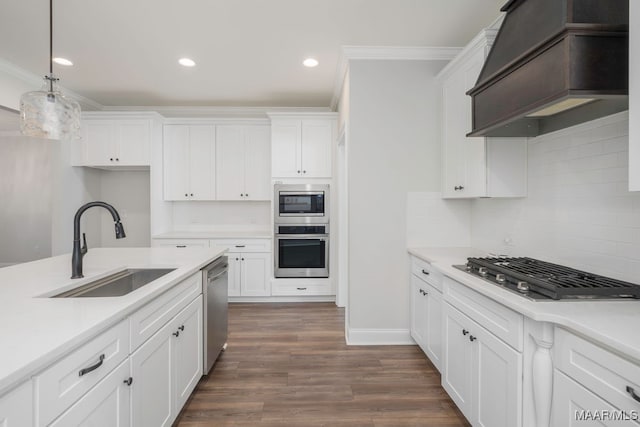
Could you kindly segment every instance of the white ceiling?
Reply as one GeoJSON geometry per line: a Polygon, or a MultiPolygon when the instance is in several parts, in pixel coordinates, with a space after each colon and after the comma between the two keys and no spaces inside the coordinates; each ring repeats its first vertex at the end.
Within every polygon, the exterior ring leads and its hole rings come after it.
{"type": "MultiPolygon", "coordinates": [[[[375,46],[417,46],[446,47],[463,46],[482,28],[490,24],[499,14],[499,8],[506,0],[54,0],[54,55],[72,59],[74,67],[54,66],[64,87],[106,106],[218,106],[329,107],[342,45],[375,46]],[[315,70],[302,67],[301,62],[306,56],[316,57],[321,63],[315,70]],[[194,69],[188,69],[177,65],[177,59],[184,56],[192,58],[198,63],[194,69]]],[[[0,54],[2,58],[29,72],[44,75],[48,69],[48,0],[0,0],[0,54]]]]}

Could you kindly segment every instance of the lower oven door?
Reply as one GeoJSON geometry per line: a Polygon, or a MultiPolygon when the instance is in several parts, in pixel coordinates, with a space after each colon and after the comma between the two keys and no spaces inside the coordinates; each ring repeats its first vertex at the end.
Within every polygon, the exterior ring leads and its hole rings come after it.
{"type": "Polygon", "coordinates": [[[285,277],[292,278],[317,277],[324,278],[329,277],[329,246],[328,235],[276,235],[275,242],[275,269],[274,274],[276,278],[281,278],[285,277]]]}

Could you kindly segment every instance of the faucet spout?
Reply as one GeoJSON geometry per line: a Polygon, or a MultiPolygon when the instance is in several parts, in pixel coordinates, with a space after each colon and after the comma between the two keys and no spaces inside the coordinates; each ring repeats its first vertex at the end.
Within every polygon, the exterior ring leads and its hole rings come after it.
{"type": "Polygon", "coordinates": [[[115,224],[115,234],[117,239],[126,237],[126,235],[117,210],[109,204],[99,201],[90,202],[80,207],[74,217],[74,231],[72,257],[72,279],[81,278],[83,277],[83,258],[88,250],[86,240],[86,236],[82,232],[83,244],[81,247],[80,238],[80,220],[84,212],[88,209],[95,206],[102,207],[108,210],[111,214],[115,224]]]}

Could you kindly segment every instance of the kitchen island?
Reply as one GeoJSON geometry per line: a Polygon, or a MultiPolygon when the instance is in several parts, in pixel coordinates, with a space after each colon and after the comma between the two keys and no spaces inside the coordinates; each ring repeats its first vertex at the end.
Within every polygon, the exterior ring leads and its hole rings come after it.
{"type": "MultiPolygon", "coordinates": [[[[90,249],[84,259],[84,278],[71,280],[71,258],[69,254],[0,269],[0,336],[3,340],[0,355],[0,410],[13,407],[5,401],[13,388],[33,388],[36,399],[34,406],[36,424],[48,424],[52,419],[38,418],[38,405],[50,405],[41,398],[56,400],[59,396],[42,396],[38,402],[38,388],[45,390],[48,366],[66,364],[69,356],[113,332],[118,339],[107,343],[113,351],[97,347],[97,354],[89,354],[89,359],[98,361],[97,365],[121,362],[118,369],[129,362],[129,352],[135,366],[134,351],[138,345],[142,351],[146,340],[151,343],[161,331],[164,322],[169,327],[169,314],[177,319],[186,308],[178,305],[177,300],[193,307],[195,329],[202,334],[202,281],[199,270],[222,255],[227,248],[216,247],[192,249],[158,248],[104,248],[90,249]],[[50,297],[123,270],[158,268],[175,269],[167,274],[132,292],[118,297],[54,298],[50,297]]],[[[73,390],[73,385],[93,376],[99,379],[101,374],[91,374],[84,376],[73,366],[73,374],[55,384],[73,390]]],[[[196,351],[202,351],[202,335],[193,338],[196,351]]],[[[185,357],[193,359],[193,355],[173,353],[171,359],[185,357]]],[[[180,410],[172,398],[172,417],[180,410]]],[[[8,416],[9,425],[21,425],[19,421],[11,423],[12,416],[8,416]]],[[[125,381],[129,376],[130,369],[124,369],[125,381]]],[[[76,363],[87,364],[81,357],[76,363]]],[[[0,421],[7,415],[0,412],[0,421]]],[[[194,358],[201,361],[202,354],[194,358]]],[[[47,407],[43,412],[51,412],[47,407]]]]}

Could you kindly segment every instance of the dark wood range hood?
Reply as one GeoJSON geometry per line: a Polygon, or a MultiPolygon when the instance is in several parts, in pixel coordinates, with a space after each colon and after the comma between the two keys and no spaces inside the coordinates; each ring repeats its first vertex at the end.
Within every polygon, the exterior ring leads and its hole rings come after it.
{"type": "Polygon", "coordinates": [[[628,50],[629,0],[511,0],[500,10],[507,13],[475,86],[467,94],[472,96],[473,130],[467,136],[536,136],[628,109],[628,50]]]}

